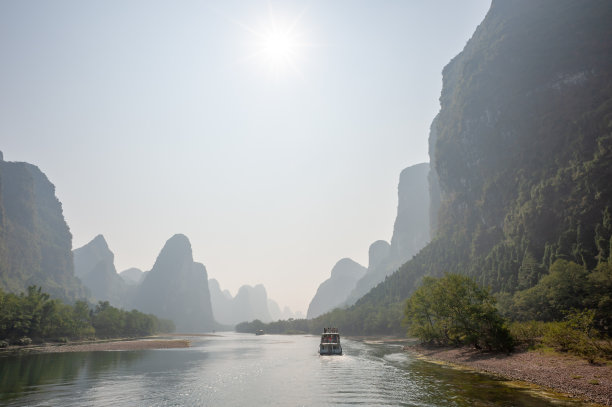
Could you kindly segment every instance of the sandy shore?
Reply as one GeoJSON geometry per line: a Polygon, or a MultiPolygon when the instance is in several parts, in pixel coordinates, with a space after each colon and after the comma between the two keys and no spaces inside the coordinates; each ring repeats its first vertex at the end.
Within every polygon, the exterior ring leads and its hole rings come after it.
{"type": "Polygon", "coordinates": [[[607,406],[612,405],[612,366],[608,364],[590,364],[586,361],[577,357],[544,353],[536,351],[522,351],[513,353],[509,355],[503,354],[481,352],[470,348],[434,348],[412,345],[404,348],[408,351],[414,353],[428,360],[445,362],[471,368],[477,370],[502,376],[506,378],[533,383],[568,395],[607,406]]]}
{"type": "Polygon", "coordinates": [[[10,347],[3,351],[6,353],[52,353],[75,352],[102,351],[118,351],[173,348],[186,348],[190,346],[190,341],[183,339],[137,339],[133,340],[101,341],[97,342],[58,344],[48,344],[20,347],[10,347]]]}

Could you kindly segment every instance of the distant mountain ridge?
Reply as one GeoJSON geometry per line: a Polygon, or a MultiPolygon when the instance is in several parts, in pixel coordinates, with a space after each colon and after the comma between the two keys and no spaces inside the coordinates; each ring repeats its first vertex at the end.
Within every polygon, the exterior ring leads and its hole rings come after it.
{"type": "Polygon", "coordinates": [[[214,330],[216,326],[213,315],[206,268],[203,264],[194,262],[191,245],[188,238],[181,234],[176,234],[168,240],[160,252],[152,269],[146,275],[139,288],[134,301],[136,308],[174,321],[178,332],[204,332],[214,330]]]}
{"type": "Polygon", "coordinates": [[[407,261],[428,243],[430,239],[430,203],[428,175],[430,167],[428,163],[421,163],[406,168],[401,172],[398,187],[398,203],[397,214],[394,224],[393,233],[390,244],[382,240],[372,243],[369,249],[369,263],[367,272],[357,283],[346,299],[345,304],[349,306],[353,304],[407,261]]]}
{"type": "Polygon", "coordinates": [[[252,321],[256,319],[265,322],[275,321],[281,319],[288,319],[296,316],[287,306],[281,311],[278,304],[267,296],[267,292],[264,286],[260,284],[254,286],[244,285],[240,287],[235,297],[232,296],[228,290],[221,290],[220,285],[216,279],[209,279],[209,286],[214,317],[219,323],[230,326],[236,325],[241,322],[252,321]]]}
{"type": "MultiPolygon", "coordinates": [[[[10,292],[23,292],[31,285],[39,285],[43,291],[68,302],[83,299],[93,302],[108,301],[114,306],[129,309],[133,308],[173,320],[179,330],[186,332],[203,332],[213,330],[220,326],[214,320],[206,268],[200,263],[194,262],[190,243],[187,237],[179,234],[168,240],[159,255],[152,270],[147,273],[133,267],[118,274],[114,264],[114,255],[103,235],[98,235],[82,247],[72,250],[72,236],[63,216],[61,203],[55,195],[55,187],[35,165],[18,162],[6,162],[0,151],[0,289],[10,292]]],[[[243,286],[234,299],[227,291],[221,295],[228,299],[232,324],[254,319],[273,320],[270,310],[274,310],[274,318],[291,318],[294,314],[286,307],[282,312],[275,302],[267,298],[266,289],[261,285],[253,287],[243,286]]]]}
{"type": "Polygon", "coordinates": [[[343,281],[330,279],[321,284],[309,307],[308,318],[314,318],[337,307],[346,307],[352,305],[401,266],[430,241],[430,208],[428,176],[429,172],[429,163],[421,163],[406,168],[401,172],[398,187],[398,205],[391,243],[381,240],[376,241],[370,245],[368,252],[369,260],[368,268],[353,282],[354,274],[343,281]],[[326,300],[322,303],[320,298],[323,294],[318,293],[324,285],[323,293],[330,291],[326,296],[326,300]],[[330,292],[333,285],[335,292],[330,292]]]}
{"type": "Polygon", "coordinates": [[[140,283],[146,274],[147,273],[137,268],[132,267],[123,271],[119,273],[120,276],[127,284],[136,285],[140,283]]]}
{"type": "Polygon", "coordinates": [[[348,295],[354,288],[357,281],[366,274],[367,269],[349,258],[345,258],[338,261],[332,269],[330,278],[326,280],[319,286],[315,295],[309,305],[307,313],[307,318],[314,318],[343,304],[348,295]]]}
{"type": "Polygon", "coordinates": [[[108,301],[115,306],[120,307],[126,307],[129,303],[129,294],[127,285],[123,279],[117,274],[114,264],[114,254],[109,248],[105,238],[101,235],[97,235],[94,239],[84,246],[73,251],[75,275],[89,288],[95,300],[99,300],[108,301]]]}

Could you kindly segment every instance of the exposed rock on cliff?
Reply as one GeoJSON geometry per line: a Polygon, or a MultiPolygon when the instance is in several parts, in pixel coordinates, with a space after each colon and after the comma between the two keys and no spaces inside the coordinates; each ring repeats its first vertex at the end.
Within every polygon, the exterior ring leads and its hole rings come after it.
{"type": "Polygon", "coordinates": [[[314,318],[324,313],[332,310],[345,302],[348,295],[354,288],[357,281],[366,273],[367,269],[359,264],[348,258],[344,258],[337,262],[331,272],[331,277],[322,283],[319,287],[314,297],[310,302],[307,313],[307,318],[314,318]]]}
{"type": "Polygon", "coordinates": [[[215,328],[208,284],[207,269],[201,264],[193,261],[191,245],[187,237],[179,233],[168,240],[158,256],[153,268],[146,275],[141,284],[136,300],[136,308],[145,312],[152,313],[160,317],[174,320],[178,332],[202,332],[209,331],[215,328]]]}
{"type": "Polygon", "coordinates": [[[346,300],[346,305],[351,305],[382,281],[418,252],[429,240],[430,225],[429,220],[429,193],[428,180],[429,166],[426,162],[405,168],[400,175],[400,181],[398,187],[398,208],[390,246],[386,241],[376,241],[369,247],[369,264],[367,273],[356,283],[355,287],[346,300]]]}
{"type": "Polygon", "coordinates": [[[124,307],[127,293],[126,283],[117,273],[114,264],[114,255],[110,250],[105,239],[102,235],[98,235],[91,241],[85,245],[73,251],[74,259],[74,268],[76,276],[88,287],[96,301],[108,301],[113,305],[119,307],[124,307]]]}
{"type": "MultiPolygon", "coordinates": [[[[606,0],[571,1],[567,0],[494,0],[489,12],[463,50],[444,68],[440,111],[432,125],[430,145],[435,170],[430,175],[439,182],[441,200],[435,237],[423,250],[361,299],[346,314],[356,321],[373,320],[380,331],[401,332],[401,301],[411,294],[423,275],[438,276],[447,271],[471,275],[482,285],[509,296],[534,286],[548,273],[553,262],[560,259],[578,263],[578,270],[590,270],[610,263],[612,242],[612,63],[612,3],[606,0]]],[[[572,301],[583,307],[589,304],[589,292],[577,292],[572,301]]],[[[602,304],[590,304],[594,309],[602,304]]]]}
{"type": "Polygon", "coordinates": [[[61,204],[55,194],[55,187],[35,165],[19,162],[6,162],[0,156],[0,287],[5,290],[15,292],[25,291],[29,285],[37,285],[54,297],[70,301],[88,296],[87,290],[74,275],[72,252],[72,236],[64,219],[61,204]]]}

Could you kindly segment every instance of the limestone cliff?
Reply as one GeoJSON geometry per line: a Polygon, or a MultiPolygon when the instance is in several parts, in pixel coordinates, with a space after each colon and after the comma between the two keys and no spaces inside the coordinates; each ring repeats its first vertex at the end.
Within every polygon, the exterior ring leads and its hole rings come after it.
{"type": "Polygon", "coordinates": [[[30,285],[37,285],[54,297],[69,301],[89,296],[87,290],[74,275],[72,252],[72,236],[63,216],[62,206],[55,193],[55,187],[36,166],[21,162],[5,162],[0,152],[0,288],[7,291],[22,292],[30,285]]]}
{"type": "Polygon", "coordinates": [[[215,329],[209,290],[207,272],[203,264],[194,262],[190,243],[187,237],[178,233],[168,240],[159,254],[153,267],[146,275],[140,286],[135,302],[136,308],[144,312],[152,313],[160,317],[173,320],[176,326],[177,332],[205,332],[215,329]]]}
{"type": "Polygon", "coordinates": [[[315,295],[309,305],[307,313],[307,318],[314,318],[343,304],[349,294],[354,288],[357,281],[366,273],[367,269],[359,264],[348,258],[344,258],[337,262],[331,272],[331,276],[319,286],[315,295]]]}
{"type": "Polygon", "coordinates": [[[98,235],[91,241],[85,245],[73,251],[75,275],[89,288],[95,301],[109,301],[113,306],[120,307],[126,306],[127,287],[125,282],[117,273],[114,264],[114,254],[109,248],[105,239],[102,235],[98,235]]]}
{"type": "Polygon", "coordinates": [[[346,299],[346,304],[352,306],[355,302],[411,258],[423,247],[428,243],[430,234],[430,222],[429,218],[430,204],[430,194],[428,182],[429,166],[426,162],[406,168],[401,172],[398,187],[398,208],[390,245],[384,241],[374,242],[369,249],[369,264],[367,273],[356,283],[355,287],[346,299]]]}
{"type": "MultiPolygon", "coordinates": [[[[401,302],[410,295],[424,275],[439,276],[446,272],[465,273],[495,293],[504,293],[506,300],[537,285],[556,260],[574,261],[588,271],[610,263],[612,242],[612,43],[612,2],[605,0],[494,0],[488,13],[462,51],[444,68],[440,111],[432,125],[430,147],[434,169],[430,175],[439,184],[440,200],[434,239],[423,250],[361,299],[345,315],[354,317],[355,334],[363,333],[357,322],[367,320],[382,333],[401,332],[401,302]]],[[[591,293],[584,291],[571,300],[583,307],[601,308],[601,304],[589,304],[591,293]]]]}

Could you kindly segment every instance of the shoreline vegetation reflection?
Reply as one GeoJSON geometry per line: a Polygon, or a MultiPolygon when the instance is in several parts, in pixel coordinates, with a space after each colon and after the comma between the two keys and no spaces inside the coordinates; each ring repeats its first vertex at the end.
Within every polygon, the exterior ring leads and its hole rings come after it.
{"type": "Polygon", "coordinates": [[[0,367],[0,403],[13,406],[42,403],[71,406],[95,403],[125,405],[137,399],[144,405],[197,405],[208,404],[241,405],[248,399],[254,404],[281,405],[293,404],[308,405],[328,404],[469,406],[474,405],[519,405],[529,407],[552,406],[578,406],[583,404],[547,394],[540,389],[510,386],[511,382],[500,378],[472,371],[461,370],[423,360],[403,351],[401,344],[358,341],[347,338],[343,340],[345,356],[323,357],[317,355],[319,337],[307,335],[282,336],[224,333],[220,336],[190,337],[192,348],[131,351],[113,351],[15,355],[2,357],[0,367]]]}

